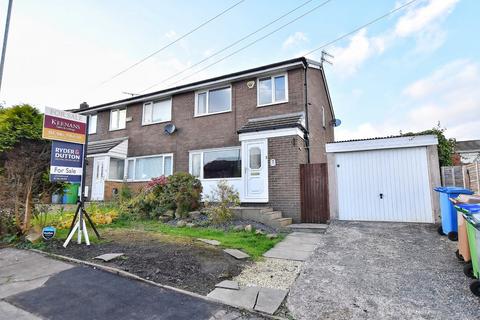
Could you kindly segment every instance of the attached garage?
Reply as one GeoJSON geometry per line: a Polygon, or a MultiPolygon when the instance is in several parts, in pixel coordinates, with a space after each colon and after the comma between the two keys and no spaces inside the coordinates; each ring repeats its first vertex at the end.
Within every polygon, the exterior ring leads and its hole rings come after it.
{"type": "Polygon", "coordinates": [[[422,135],[420,136],[406,136],[337,142],[325,145],[328,155],[330,202],[330,210],[332,218],[343,220],[434,223],[438,217],[438,200],[433,188],[440,185],[440,179],[437,146],[438,142],[435,135],[422,135]]]}

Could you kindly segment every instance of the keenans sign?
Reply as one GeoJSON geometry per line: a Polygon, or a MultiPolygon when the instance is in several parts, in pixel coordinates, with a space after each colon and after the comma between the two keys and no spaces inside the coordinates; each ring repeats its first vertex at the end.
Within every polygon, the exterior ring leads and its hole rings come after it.
{"type": "Polygon", "coordinates": [[[42,135],[44,139],[63,141],[74,143],[83,144],[85,143],[87,120],[86,116],[46,107],[45,110],[43,130],[42,135]]]}

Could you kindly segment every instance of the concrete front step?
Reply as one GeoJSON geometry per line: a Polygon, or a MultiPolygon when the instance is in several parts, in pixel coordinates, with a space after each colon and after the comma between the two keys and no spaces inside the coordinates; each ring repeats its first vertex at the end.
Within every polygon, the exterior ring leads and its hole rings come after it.
{"type": "Polygon", "coordinates": [[[300,224],[292,224],[288,225],[288,228],[295,232],[316,233],[325,233],[328,227],[328,224],[322,224],[306,223],[302,223],[300,224]]]}
{"type": "Polygon", "coordinates": [[[292,218],[283,218],[281,211],[274,211],[274,209],[269,207],[236,207],[232,209],[235,217],[243,219],[247,219],[256,221],[272,227],[279,228],[283,228],[292,223],[292,218]]]}
{"type": "Polygon", "coordinates": [[[279,228],[287,227],[287,226],[292,224],[292,218],[277,218],[279,219],[275,219],[271,220],[271,225],[276,227],[279,228]]]}

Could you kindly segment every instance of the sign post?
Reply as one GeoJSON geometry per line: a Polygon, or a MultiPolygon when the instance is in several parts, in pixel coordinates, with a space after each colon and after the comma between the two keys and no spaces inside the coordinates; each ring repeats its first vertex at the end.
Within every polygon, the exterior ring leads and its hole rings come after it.
{"type": "Polygon", "coordinates": [[[42,138],[52,140],[52,146],[50,174],[50,181],[80,182],[80,197],[75,214],[70,227],[69,234],[63,246],[67,246],[76,232],[78,231],[77,240],[78,244],[81,244],[82,234],[87,245],[90,245],[85,219],[86,218],[94,231],[97,237],[101,238],[85,208],[85,184],[88,138],[87,130],[89,119],[85,116],[73,113],[46,107],[45,110],[42,138]]]}

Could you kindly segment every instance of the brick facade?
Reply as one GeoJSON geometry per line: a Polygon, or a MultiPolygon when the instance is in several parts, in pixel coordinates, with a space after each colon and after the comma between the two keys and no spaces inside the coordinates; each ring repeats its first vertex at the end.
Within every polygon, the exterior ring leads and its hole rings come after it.
{"type": "MultiPolygon", "coordinates": [[[[288,102],[261,107],[257,107],[257,82],[253,88],[247,88],[247,81],[256,81],[257,77],[231,82],[232,111],[225,113],[194,117],[195,95],[194,91],[172,95],[172,122],[179,130],[170,136],[163,133],[165,123],[142,126],[142,117],[143,103],[127,104],[127,119],[132,118],[126,124],[125,130],[109,131],[110,109],[97,112],[97,133],[89,136],[90,141],[96,141],[115,138],[128,137],[128,157],[170,153],[174,154],[173,171],[189,171],[189,151],[194,150],[235,146],[240,146],[237,130],[247,123],[248,119],[300,112],[305,112],[305,68],[299,67],[288,71],[288,102]]],[[[269,168],[269,206],[282,211],[285,217],[292,217],[296,223],[300,220],[300,197],[299,164],[307,162],[307,152],[304,141],[301,137],[288,136],[268,139],[269,159],[276,159],[278,165],[269,168]]],[[[307,68],[308,114],[310,137],[311,162],[326,162],[325,141],[333,141],[333,128],[328,125],[332,117],[321,71],[313,68],[307,68]],[[321,111],[322,104],[324,107],[327,126],[323,129],[321,111]]],[[[121,182],[105,182],[105,200],[112,195],[112,189],[121,187],[121,182]]],[[[91,187],[93,158],[89,158],[87,169],[87,185],[91,187]]]]}
{"type": "Polygon", "coordinates": [[[304,140],[298,136],[288,136],[268,139],[268,147],[269,159],[276,159],[276,166],[273,167],[269,166],[269,206],[277,210],[282,211],[284,217],[291,217],[295,223],[299,223],[301,207],[300,198],[300,164],[307,163],[307,154],[304,140]]]}

